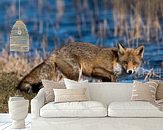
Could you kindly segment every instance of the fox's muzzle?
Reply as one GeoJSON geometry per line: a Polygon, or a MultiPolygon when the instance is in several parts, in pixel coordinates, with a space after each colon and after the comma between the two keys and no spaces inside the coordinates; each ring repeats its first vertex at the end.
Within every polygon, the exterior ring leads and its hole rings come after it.
{"type": "Polygon", "coordinates": [[[127,74],[132,74],[136,71],[133,69],[137,68],[133,65],[132,61],[129,61],[127,67],[127,72],[126,70],[127,74]]]}
{"type": "Polygon", "coordinates": [[[134,71],[132,70],[127,70],[127,73],[130,74],[134,73],[134,71]]]}

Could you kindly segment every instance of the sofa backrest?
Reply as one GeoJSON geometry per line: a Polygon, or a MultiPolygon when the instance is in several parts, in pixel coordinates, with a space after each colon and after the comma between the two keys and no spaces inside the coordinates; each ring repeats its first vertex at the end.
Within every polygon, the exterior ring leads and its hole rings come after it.
{"type": "Polygon", "coordinates": [[[116,83],[110,82],[112,83],[104,82],[102,83],[89,83],[89,88],[91,99],[94,100],[103,102],[105,104],[109,105],[111,102],[116,101],[129,101],[131,98],[132,87],[132,83],[116,83]]]}

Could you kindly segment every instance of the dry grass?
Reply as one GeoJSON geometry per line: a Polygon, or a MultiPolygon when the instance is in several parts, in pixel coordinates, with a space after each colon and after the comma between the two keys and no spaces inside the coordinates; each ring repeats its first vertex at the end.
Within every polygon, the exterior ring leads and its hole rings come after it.
{"type": "MultiPolygon", "coordinates": [[[[16,96],[16,89],[15,89],[19,81],[19,80],[16,73],[12,72],[14,73],[0,73],[0,112],[5,113],[3,112],[8,112],[8,104],[7,104],[9,97],[16,96]]],[[[21,97],[22,96],[26,98],[24,99],[27,99],[31,100],[35,95],[36,94],[32,94],[22,93],[21,97]]]]}
{"type": "Polygon", "coordinates": [[[115,28],[114,32],[114,36],[120,36],[120,37],[125,35],[127,37],[128,41],[128,45],[136,39],[142,39],[150,42],[151,38],[156,40],[157,42],[159,39],[159,35],[161,34],[161,30],[160,19],[162,18],[163,14],[163,1],[161,0],[113,0],[112,2],[113,8],[113,12],[114,28],[115,28]]]}
{"type": "Polygon", "coordinates": [[[13,53],[9,55],[9,51],[8,53],[7,49],[3,49],[2,53],[0,55],[0,72],[10,73],[14,72],[17,73],[18,78],[21,78],[29,72],[33,67],[37,65],[43,61],[41,57],[38,53],[39,52],[35,51],[34,58],[32,61],[30,57],[29,57],[24,54],[13,53]]]}
{"type": "MultiPolygon", "coordinates": [[[[8,53],[6,49],[4,49],[1,54],[0,57],[0,112],[8,112],[8,106],[7,102],[10,96],[16,96],[16,88],[18,84],[22,77],[28,73],[35,65],[39,64],[42,60],[42,59],[36,51],[33,61],[29,61],[28,57],[27,57],[23,55],[17,55],[16,53],[12,55],[8,55],[8,53]]],[[[35,95],[36,94],[21,93],[21,96],[24,96],[26,100],[27,99],[31,100],[35,95]]],[[[29,109],[30,111],[30,108],[29,109]]]]}

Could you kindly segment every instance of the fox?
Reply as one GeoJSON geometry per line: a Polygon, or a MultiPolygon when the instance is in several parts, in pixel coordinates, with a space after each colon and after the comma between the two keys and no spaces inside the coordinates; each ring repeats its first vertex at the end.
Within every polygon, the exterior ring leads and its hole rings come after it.
{"type": "Polygon", "coordinates": [[[72,80],[76,80],[77,82],[80,72],[79,70],[83,69],[82,70],[82,75],[89,77],[100,79],[104,82],[116,82],[118,78],[119,77],[125,75],[130,75],[138,72],[138,70],[142,62],[143,57],[144,53],[144,46],[142,45],[136,48],[127,48],[125,47],[120,43],[117,44],[117,47],[111,48],[107,48],[99,47],[90,43],[74,42],[66,45],[52,52],[47,59],[40,64],[34,68],[26,75],[25,75],[19,83],[17,89],[23,91],[30,91],[34,92],[39,90],[41,85],[41,79],[46,79],[51,80],[58,81],[58,76],[60,72],[63,76],[72,80]]]}

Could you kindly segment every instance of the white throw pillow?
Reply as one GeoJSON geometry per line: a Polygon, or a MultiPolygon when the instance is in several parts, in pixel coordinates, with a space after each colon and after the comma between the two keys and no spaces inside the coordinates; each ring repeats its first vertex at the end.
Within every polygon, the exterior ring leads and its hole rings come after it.
{"type": "Polygon", "coordinates": [[[55,103],[70,102],[77,102],[84,101],[88,101],[88,97],[86,95],[86,88],[83,87],[79,89],[53,89],[55,97],[55,103]]]}
{"type": "Polygon", "coordinates": [[[86,94],[89,100],[90,100],[89,87],[89,85],[88,80],[80,81],[79,82],[72,80],[64,78],[64,82],[67,89],[78,89],[82,87],[85,87],[86,89],[86,94]]]}
{"type": "Polygon", "coordinates": [[[65,85],[64,82],[54,82],[56,81],[42,79],[42,83],[44,87],[45,95],[45,101],[46,103],[53,102],[55,98],[55,96],[53,90],[54,89],[65,89],[65,85]]]}
{"type": "Polygon", "coordinates": [[[155,80],[154,82],[154,80],[146,82],[147,83],[143,83],[135,80],[133,83],[132,94],[131,100],[138,101],[149,101],[153,102],[155,99],[156,92],[158,84],[158,81],[155,80]]]}

